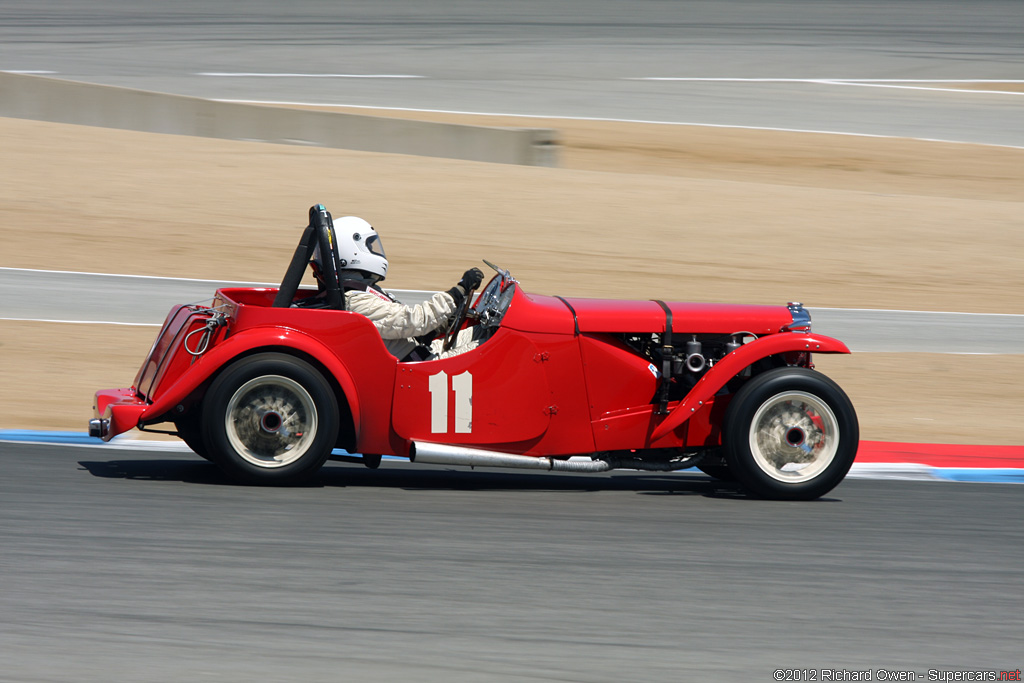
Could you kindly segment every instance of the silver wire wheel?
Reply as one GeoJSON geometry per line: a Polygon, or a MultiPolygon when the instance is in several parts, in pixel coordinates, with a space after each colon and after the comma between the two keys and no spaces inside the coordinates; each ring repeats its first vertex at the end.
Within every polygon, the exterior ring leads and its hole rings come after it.
{"type": "Polygon", "coordinates": [[[295,380],[279,375],[267,375],[254,378],[240,386],[230,398],[224,415],[226,435],[231,446],[241,458],[257,467],[271,469],[284,467],[297,461],[307,452],[317,433],[318,416],[314,401],[307,390],[295,380]]]}
{"type": "Polygon", "coordinates": [[[260,485],[295,485],[307,481],[321,468],[336,444],[339,428],[339,404],[331,385],[322,371],[303,359],[279,352],[262,352],[238,359],[222,370],[210,386],[203,399],[201,423],[203,442],[209,449],[210,458],[233,479],[242,483],[260,485]]]}
{"type": "Polygon", "coordinates": [[[749,433],[749,446],[754,463],[771,478],[785,483],[800,483],[812,480],[828,468],[837,454],[840,435],[838,422],[831,408],[822,399],[808,393],[796,391],[776,394],[762,404],[751,421],[749,433]]]}
{"type": "Polygon", "coordinates": [[[859,443],[859,428],[855,410],[848,397],[836,383],[820,373],[807,368],[786,366],[759,373],[745,383],[730,400],[723,420],[723,444],[726,463],[743,489],[753,496],[777,500],[813,500],[829,492],[841,482],[853,464],[859,443]]]}

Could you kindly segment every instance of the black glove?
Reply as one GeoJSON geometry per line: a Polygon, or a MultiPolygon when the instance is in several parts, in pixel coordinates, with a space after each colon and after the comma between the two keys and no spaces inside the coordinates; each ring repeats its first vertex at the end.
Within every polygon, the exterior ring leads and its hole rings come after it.
{"type": "Polygon", "coordinates": [[[477,288],[481,285],[484,276],[482,271],[478,268],[474,268],[467,270],[458,284],[468,293],[468,292],[477,288]]]}

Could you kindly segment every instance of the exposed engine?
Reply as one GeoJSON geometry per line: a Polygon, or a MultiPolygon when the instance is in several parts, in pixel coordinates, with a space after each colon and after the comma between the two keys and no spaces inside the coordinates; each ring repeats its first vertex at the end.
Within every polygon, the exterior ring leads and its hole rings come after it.
{"type": "MultiPolygon", "coordinates": [[[[684,334],[671,331],[663,333],[617,335],[623,342],[658,368],[663,379],[660,390],[651,402],[660,404],[660,412],[664,413],[668,402],[682,399],[712,367],[730,354],[740,349],[744,344],[757,339],[758,334],[742,330],[727,334],[684,334]]],[[[770,356],[759,360],[740,372],[722,389],[722,393],[734,393],[743,382],[759,372],[783,366],[813,367],[808,352],[792,352],[777,356],[770,356]]],[[[793,321],[779,331],[809,333],[811,329],[811,316],[801,303],[791,301],[787,306],[793,321]]],[[[665,310],[671,328],[671,313],[664,303],[658,302],[665,310]]]]}
{"type": "MultiPolygon", "coordinates": [[[[671,401],[682,399],[705,373],[729,354],[739,349],[745,341],[758,338],[752,332],[741,331],[728,335],[672,335],[677,339],[671,344],[666,344],[661,333],[619,335],[624,343],[655,365],[670,380],[667,399],[671,401]]],[[[748,367],[740,376],[749,377],[752,369],[748,367]]]]}

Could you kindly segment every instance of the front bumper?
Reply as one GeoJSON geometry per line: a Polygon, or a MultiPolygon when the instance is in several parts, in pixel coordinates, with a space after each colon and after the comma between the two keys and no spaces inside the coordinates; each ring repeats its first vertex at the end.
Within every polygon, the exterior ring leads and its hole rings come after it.
{"type": "Polygon", "coordinates": [[[95,396],[94,410],[95,418],[89,421],[89,434],[108,441],[112,438],[137,426],[140,419],[149,406],[146,401],[138,397],[133,388],[99,390],[95,396]]]}
{"type": "Polygon", "coordinates": [[[98,418],[89,420],[88,434],[90,437],[103,438],[109,431],[110,422],[108,419],[98,418]]]}

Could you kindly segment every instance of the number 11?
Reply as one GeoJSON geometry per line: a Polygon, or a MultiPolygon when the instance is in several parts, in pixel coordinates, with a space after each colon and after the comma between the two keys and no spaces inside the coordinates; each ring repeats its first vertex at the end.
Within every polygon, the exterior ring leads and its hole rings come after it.
{"type": "MultiPolygon", "coordinates": [[[[454,394],[455,411],[454,422],[454,433],[472,433],[472,375],[468,371],[451,377],[451,387],[454,394]]],[[[431,433],[448,433],[448,376],[446,372],[442,371],[428,377],[428,389],[431,396],[431,433]]]]}

